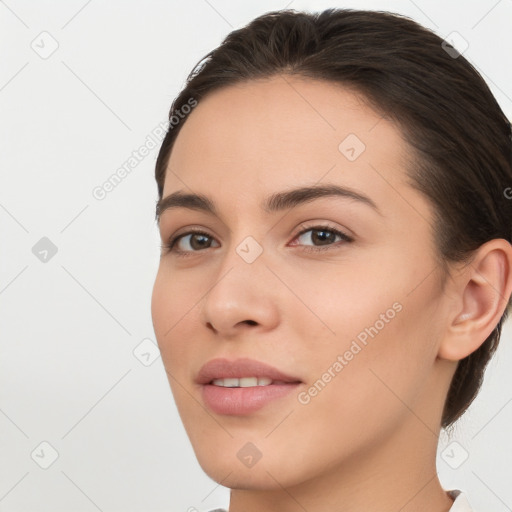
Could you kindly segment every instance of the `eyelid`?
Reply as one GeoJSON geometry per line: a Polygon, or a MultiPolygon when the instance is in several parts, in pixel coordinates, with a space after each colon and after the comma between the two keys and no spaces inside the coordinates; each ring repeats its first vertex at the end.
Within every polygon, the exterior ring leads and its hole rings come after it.
{"type": "MultiPolygon", "coordinates": [[[[200,228],[195,228],[191,227],[182,233],[178,232],[170,237],[167,243],[162,243],[162,250],[166,249],[165,253],[172,253],[179,257],[186,257],[203,252],[206,250],[188,251],[178,250],[174,248],[181,238],[196,234],[203,235],[219,243],[215,236],[210,234],[207,230],[200,228]]],[[[292,242],[305,233],[309,231],[329,231],[342,238],[343,245],[354,241],[354,236],[347,234],[346,230],[333,226],[331,222],[327,221],[318,221],[309,225],[305,222],[301,223],[301,230],[292,237],[292,242]]],[[[292,244],[291,247],[299,247],[306,252],[319,252],[340,247],[340,241],[323,246],[292,244]]],[[[211,247],[205,248],[210,249],[211,247]]]]}
{"type": "Polygon", "coordinates": [[[180,239],[185,237],[189,235],[195,235],[193,234],[203,235],[217,241],[215,236],[209,233],[205,230],[201,228],[188,228],[187,231],[180,233],[174,234],[169,237],[168,241],[162,244],[163,248],[167,248],[167,252],[173,252],[185,254],[191,254],[200,252],[202,251],[184,251],[174,250],[174,246],[178,243],[180,239]]]}
{"type": "Polygon", "coordinates": [[[328,221],[318,221],[310,225],[304,225],[307,223],[301,223],[302,230],[297,233],[294,237],[294,239],[298,237],[308,231],[313,230],[318,230],[318,231],[322,230],[331,231],[337,233],[343,237],[352,241],[354,237],[348,234],[347,230],[337,227],[333,225],[328,221]]]}
{"type": "MultiPolygon", "coordinates": [[[[293,237],[292,242],[308,231],[328,231],[335,234],[337,236],[341,237],[343,244],[352,243],[355,239],[344,230],[331,225],[328,221],[322,221],[305,227],[293,237]]],[[[334,250],[340,247],[340,241],[322,246],[293,244],[291,245],[301,247],[301,250],[306,252],[317,253],[323,251],[334,250]]]]}

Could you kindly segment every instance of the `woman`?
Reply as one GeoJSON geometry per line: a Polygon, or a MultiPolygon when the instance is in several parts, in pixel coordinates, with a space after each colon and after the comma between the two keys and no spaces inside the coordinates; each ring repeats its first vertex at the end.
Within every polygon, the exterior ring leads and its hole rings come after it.
{"type": "Polygon", "coordinates": [[[496,349],[512,291],[511,201],[506,192],[512,182],[510,125],[482,78],[454,48],[411,20],[391,13],[332,9],[315,15],[287,10],[269,13],[231,34],[195,68],[171,108],[169,129],[156,162],[158,192],[157,217],[163,246],[152,298],[152,313],[155,332],[176,404],[200,465],[212,479],[231,489],[229,512],[272,511],[459,511],[471,509],[460,490],[443,490],[436,473],[436,452],[440,429],[449,427],[463,414],[479,390],[486,364],[496,349]]]}

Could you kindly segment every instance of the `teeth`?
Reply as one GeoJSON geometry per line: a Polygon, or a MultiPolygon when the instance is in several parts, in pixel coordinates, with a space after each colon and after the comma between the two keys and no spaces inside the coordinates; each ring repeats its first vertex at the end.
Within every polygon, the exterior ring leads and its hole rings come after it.
{"type": "Polygon", "coordinates": [[[253,387],[258,385],[258,379],[255,377],[246,377],[244,378],[240,378],[239,380],[239,384],[237,384],[241,387],[253,387]]]}
{"type": "Polygon", "coordinates": [[[236,378],[214,379],[213,384],[217,386],[226,387],[244,387],[267,386],[272,383],[272,379],[264,377],[245,377],[243,378],[236,378]]]}

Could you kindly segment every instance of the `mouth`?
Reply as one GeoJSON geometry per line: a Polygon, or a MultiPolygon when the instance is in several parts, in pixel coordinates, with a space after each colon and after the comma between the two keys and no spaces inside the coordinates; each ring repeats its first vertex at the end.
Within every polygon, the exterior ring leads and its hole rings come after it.
{"type": "Polygon", "coordinates": [[[199,372],[196,381],[201,387],[203,401],[210,410],[218,414],[231,415],[247,415],[260,409],[272,401],[283,398],[303,382],[299,379],[289,375],[265,363],[245,358],[232,361],[225,359],[214,359],[205,364],[199,372]]]}
{"type": "Polygon", "coordinates": [[[294,382],[287,382],[278,380],[274,380],[268,377],[244,377],[240,378],[220,378],[214,379],[207,384],[223,387],[227,387],[232,388],[239,387],[246,388],[248,387],[265,386],[283,384],[290,384],[294,382]]]}

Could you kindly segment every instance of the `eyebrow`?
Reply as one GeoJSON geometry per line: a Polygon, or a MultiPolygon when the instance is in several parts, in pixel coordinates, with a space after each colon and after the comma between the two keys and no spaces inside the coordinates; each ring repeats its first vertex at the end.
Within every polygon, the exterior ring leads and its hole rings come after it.
{"type": "MultiPolygon", "coordinates": [[[[357,201],[370,207],[378,213],[382,215],[378,207],[373,200],[363,194],[349,188],[331,184],[326,185],[318,185],[302,187],[275,193],[266,198],[260,206],[265,212],[270,213],[276,212],[290,208],[325,197],[338,197],[350,199],[357,201]]],[[[185,208],[212,214],[218,217],[218,213],[212,200],[203,194],[187,193],[180,191],[176,191],[161,199],[157,202],[156,209],[156,217],[158,221],[160,217],[165,211],[175,208],[185,208]]]]}

